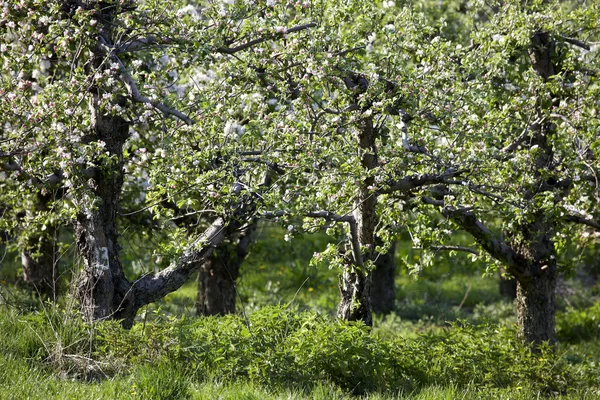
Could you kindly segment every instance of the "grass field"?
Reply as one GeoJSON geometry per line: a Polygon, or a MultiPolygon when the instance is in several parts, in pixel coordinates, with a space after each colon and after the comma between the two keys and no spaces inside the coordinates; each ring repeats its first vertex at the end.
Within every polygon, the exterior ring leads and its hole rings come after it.
{"type": "Polygon", "coordinates": [[[0,307],[0,399],[179,399],[361,399],[529,399],[553,397],[575,399],[600,398],[600,310],[597,287],[584,285],[577,279],[568,280],[560,296],[557,320],[558,347],[535,355],[515,340],[513,303],[499,296],[496,276],[481,277],[484,266],[472,264],[466,257],[452,262],[441,256],[435,267],[425,271],[415,280],[401,260],[418,260],[418,252],[399,244],[396,312],[386,317],[376,316],[373,329],[337,321],[333,317],[338,298],[336,271],[309,266],[311,254],[322,249],[327,239],[321,237],[282,247],[278,231],[266,230],[245,263],[239,283],[238,315],[218,318],[195,318],[196,285],[194,281],[142,311],[134,328],[128,332],[111,322],[90,326],[83,324],[64,298],[57,305],[38,305],[21,290],[7,283],[1,287],[4,302],[0,307]]]}

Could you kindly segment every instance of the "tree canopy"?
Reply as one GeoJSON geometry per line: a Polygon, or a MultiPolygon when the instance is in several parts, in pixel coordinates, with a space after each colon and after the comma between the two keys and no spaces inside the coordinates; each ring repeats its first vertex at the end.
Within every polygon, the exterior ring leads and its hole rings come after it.
{"type": "MultiPolygon", "coordinates": [[[[523,326],[538,318],[527,314],[530,297],[546,296],[544,310],[531,311],[545,321],[553,321],[553,295],[541,291],[539,281],[551,292],[558,272],[570,268],[560,260],[566,244],[600,229],[598,202],[600,63],[598,53],[600,6],[592,2],[446,2],[440,11],[437,2],[352,1],[219,1],[211,2],[24,0],[3,3],[0,37],[2,134],[0,138],[0,200],[4,205],[0,229],[18,237],[17,245],[38,254],[44,233],[70,224],[75,227],[89,282],[81,285],[85,298],[92,292],[119,293],[96,318],[116,317],[131,319],[139,307],[177,289],[223,238],[258,219],[278,220],[288,231],[288,238],[322,229],[347,244],[327,247],[314,260],[341,269],[343,302],[339,316],[369,322],[369,271],[401,231],[409,230],[414,244],[425,251],[462,250],[452,240],[460,229],[474,238],[473,255],[505,267],[520,283],[523,326]],[[128,282],[119,263],[119,220],[147,216],[139,234],[158,232],[163,240],[156,250],[170,265],[159,273],[128,282]],[[184,217],[191,222],[185,226],[174,222],[184,217]],[[113,283],[97,291],[100,280],[113,283]]],[[[528,341],[553,340],[553,322],[548,322],[543,333],[521,332],[528,341]]],[[[90,305],[95,310],[102,308],[95,299],[90,305]]]]}

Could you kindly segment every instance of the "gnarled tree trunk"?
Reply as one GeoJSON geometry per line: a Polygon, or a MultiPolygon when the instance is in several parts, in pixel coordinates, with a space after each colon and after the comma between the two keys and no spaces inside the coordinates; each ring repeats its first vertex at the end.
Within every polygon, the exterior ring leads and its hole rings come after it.
{"type": "Polygon", "coordinates": [[[78,249],[85,263],[77,284],[77,296],[81,304],[83,314],[88,322],[106,319],[123,319],[123,326],[131,326],[135,313],[130,283],[125,277],[120,263],[117,224],[117,210],[123,182],[123,145],[130,134],[128,124],[122,117],[111,117],[97,114],[92,105],[92,132],[84,141],[103,141],[106,149],[115,162],[94,170],[91,178],[95,187],[94,192],[95,197],[92,204],[85,204],[77,217],[76,232],[78,249]]]}
{"type": "MultiPolygon", "coordinates": [[[[519,228],[523,238],[516,239],[514,246],[525,259],[529,261],[524,275],[518,276],[517,297],[517,323],[520,337],[526,342],[532,344],[536,349],[542,342],[549,341],[552,345],[555,341],[555,292],[557,276],[556,251],[552,238],[556,228],[556,221],[543,210],[536,210],[526,223],[519,228]]],[[[551,171],[555,168],[553,144],[550,139],[555,129],[554,123],[543,118],[546,111],[540,103],[537,111],[539,123],[532,124],[530,144],[540,149],[534,159],[535,183],[525,194],[525,199],[534,204],[537,189],[547,181],[544,171],[551,171]]],[[[547,32],[537,32],[532,36],[530,56],[533,69],[546,82],[558,72],[553,58],[555,43],[547,32]]]]}

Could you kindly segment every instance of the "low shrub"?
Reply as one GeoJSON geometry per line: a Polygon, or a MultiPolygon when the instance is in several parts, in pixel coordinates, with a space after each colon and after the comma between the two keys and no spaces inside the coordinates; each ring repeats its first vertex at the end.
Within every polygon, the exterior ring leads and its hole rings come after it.
{"type": "MultiPolygon", "coordinates": [[[[597,371],[598,359],[590,358],[583,346],[579,353],[575,347],[566,352],[543,348],[537,354],[516,342],[514,328],[495,325],[469,325],[461,321],[407,338],[382,330],[402,326],[397,317],[394,324],[384,324],[374,332],[362,324],[339,321],[314,313],[279,307],[266,307],[245,318],[235,315],[189,319],[159,316],[146,324],[140,323],[125,331],[116,321],[87,326],[77,317],[55,309],[40,313],[21,315],[14,312],[0,313],[0,348],[4,363],[14,364],[15,360],[27,360],[36,368],[59,371],[61,376],[96,380],[129,375],[134,394],[140,398],[186,398],[192,385],[212,379],[228,382],[250,382],[261,386],[306,391],[318,386],[336,387],[346,393],[356,394],[378,392],[411,393],[430,386],[498,388],[523,387],[543,393],[562,392],[575,388],[600,388],[597,371]]],[[[596,311],[593,307],[585,313],[570,312],[561,316],[560,328],[572,319],[585,326],[596,311]]],[[[11,376],[0,373],[0,380],[9,381],[11,376]]],[[[583,343],[590,348],[598,341],[583,343]]],[[[574,336],[579,341],[584,335],[580,333],[574,336]]]]}
{"type": "MultiPolygon", "coordinates": [[[[360,393],[375,391],[411,391],[427,385],[447,385],[493,387],[528,387],[547,392],[561,392],[577,383],[568,361],[555,355],[549,348],[542,348],[541,353],[534,353],[516,341],[514,329],[489,325],[474,326],[458,323],[441,330],[414,338],[405,339],[373,334],[369,328],[361,324],[338,321],[309,312],[300,312],[279,307],[268,307],[252,314],[247,320],[239,316],[211,317],[188,320],[175,319],[136,325],[131,331],[125,331],[110,323],[100,325],[95,340],[95,358],[128,365],[147,364],[155,365],[158,359],[185,366],[182,373],[198,381],[213,375],[227,381],[249,381],[270,386],[303,388],[332,383],[347,392],[360,393]]],[[[587,380],[585,385],[598,384],[587,380]]]]}

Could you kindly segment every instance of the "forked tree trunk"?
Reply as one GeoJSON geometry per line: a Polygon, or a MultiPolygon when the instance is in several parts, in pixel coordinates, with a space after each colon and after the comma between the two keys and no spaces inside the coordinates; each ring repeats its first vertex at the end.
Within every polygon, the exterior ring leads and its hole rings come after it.
{"type": "Polygon", "coordinates": [[[517,291],[517,316],[518,336],[527,343],[532,343],[537,346],[543,342],[555,343],[555,301],[556,275],[555,271],[550,271],[546,270],[541,272],[547,272],[528,280],[518,282],[517,291]]]}
{"type": "MultiPolygon", "coordinates": [[[[80,207],[76,223],[77,245],[84,264],[76,284],[75,295],[79,299],[82,313],[87,321],[91,322],[106,319],[120,319],[125,327],[130,327],[137,311],[140,307],[158,300],[181,287],[196,270],[198,265],[211,255],[215,247],[222,243],[228,233],[239,228],[245,217],[254,212],[254,201],[241,200],[226,221],[224,217],[216,217],[206,230],[180,257],[176,264],[155,274],[142,276],[132,284],[125,277],[120,260],[116,217],[123,181],[123,146],[129,135],[129,122],[119,116],[104,115],[98,103],[103,88],[92,86],[88,90],[91,95],[91,129],[82,142],[100,141],[104,143],[104,151],[108,152],[110,160],[93,160],[96,167],[83,170],[92,188],[85,196],[78,197],[80,207]]],[[[92,53],[89,62],[85,64],[89,74],[106,71],[113,55],[106,52],[113,42],[112,28],[116,25],[114,12],[123,11],[111,6],[102,7],[73,0],[65,0],[62,9],[67,19],[79,6],[95,10],[95,18],[101,22],[98,35],[99,41],[95,47],[86,49],[92,53]]],[[[130,94],[136,102],[137,95],[132,83],[125,79],[130,94]]],[[[235,184],[232,191],[241,197],[242,185],[235,184]]],[[[177,111],[177,117],[189,124],[194,122],[177,111]]],[[[160,103],[160,110],[169,108],[160,103]]]]}
{"type": "Polygon", "coordinates": [[[239,275],[240,268],[248,253],[253,239],[256,224],[252,223],[240,235],[235,245],[229,242],[221,244],[207,260],[199,267],[198,276],[198,291],[196,305],[197,315],[218,315],[233,314],[236,310],[237,288],[236,282],[239,275]]]}
{"type": "Polygon", "coordinates": [[[91,204],[84,204],[77,218],[76,232],[78,249],[85,263],[77,284],[77,294],[85,319],[90,322],[106,319],[121,319],[126,327],[131,326],[135,312],[130,284],[124,275],[119,256],[119,250],[117,224],[117,209],[123,182],[123,145],[129,134],[128,124],[123,118],[98,115],[92,110],[92,134],[85,138],[86,142],[102,140],[105,144],[105,148],[113,158],[114,162],[95,170],[92,175],[95,196],[91,204]]]}
{"type": "Polygon", "coordinates": [[[387,314],[393,311],[395,307],[395,280],[396,266],[394,258],[395,250],[395,245],[393,245],[387,253],[378,255],[375,261],[375,268],[371,273],[371,302],[373,311],[377,313],[387,314]]]}

